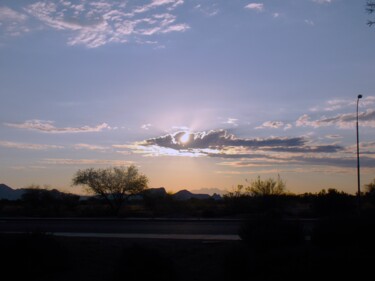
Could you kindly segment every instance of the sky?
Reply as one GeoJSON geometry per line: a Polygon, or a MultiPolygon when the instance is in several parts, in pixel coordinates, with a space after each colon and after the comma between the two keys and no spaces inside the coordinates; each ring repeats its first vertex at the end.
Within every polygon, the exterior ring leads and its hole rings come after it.
{"type": "Polygon", "coordinates": [[[136,165],[149,179],[149,187],[164,187],[171,192],[187,189],[197,192],[211,192],[234,189],[238,184],[246,184],[259,176],[263,179],[280,175],[290,192],[301,193],[333,188],[354,194],[357,189],[356,166],[356,115],[357,95],[364,95],[359,101],[359,126],[361,170],[361,183],[369,183],[375,176],[375,54],[375,28],[365,25],[373,16],[365,12],[365,0],[139,0],[107,1],[69,0],[23,1],[1,0],[0,6],[0,182],[17,189],[33,184],[46,185],[68,192],[83,192],[82,188],[71,185],[74,174],[78,169],[136,165]]]}

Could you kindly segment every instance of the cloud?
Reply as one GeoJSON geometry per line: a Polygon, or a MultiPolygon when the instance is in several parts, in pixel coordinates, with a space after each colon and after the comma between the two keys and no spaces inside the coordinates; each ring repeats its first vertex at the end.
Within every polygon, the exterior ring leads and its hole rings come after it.
{"type": "Polygon", "coordinates": [[[306,154],[323,153],[330,154],[339,152],[345,150],[342,146],[335,144],[329,144],[319,145],[309,144],[306,138],[299,137],[293,138],[277,137],[261,139],[252,139],[238,138],[224,130],[220,130],[216,131],[212,130],[207,132],[199,132],[195,133],[187,132],[178,132],[147,140],[131,144],[119,145],[114,145],[115,148],[130,150],[137,154],[144,154],[148,156],[176,156],[207,157],[241,159],[262,159],[275,160],[274,154],[282,155],[288,159],[291,152],[293,155],[300,154],[306,154]],[[181,141],[188,133],[188,141],[181,141]]]}
{"type": "Polygon", "coordinates": [[[314,2],[320,4],[329,4],[333,2],[333,0],[311,0],[314,2]]]}
{"type": "Polygon", "coordinates": [[[28,27],[26,26],[26,22],[28,18],[25,14],[18,12],[8,7],[0,7],[0,30],[3,29],[5,34],[7,35],[14,36],[18,36],[22,34],[30,31],[28,27]]]}
{"type": "Polygon", "coordinates": [[[225,124],[232,125],[236,127],[238,126],[238,119],[234,118],[228,118],[227,120],[222,123],[225,124]]]}
{"type": "Polygon", "coordinates": [[[185,2],[182,0],[152,0],[150,3],[142,6],[137,7],[133,12],[134,13],[143,13],[155,8],[162,6],[169,5],[171,5],[166,8],[169,10],[173,10],[178,6],[183,4],[185,2]]]}
{"type": "Polygon", "coordinates": [[[0,141],[0,146],[8,148],[22,149],[37,150],[59,149],[65,148],[62,146],[54,145],[36,144],[24,143],[14,142],[4,141],[0,141]]]}
{"type": "MultiPolygon", "coordinates": [[[[189,132],[183,131],[174,133],[129,144],[117,145],[112,147],[129,150],[136,154],[142,154],[145,156],[169,156],[192,157],[204,157],[222,159],[226,159],[218,165],[225,165],[235,167],[269,167],[277,165],[288,166],[323,166],[339,168],[347,168],[354,167],[356,162],[356,158],[350,147],[345,147],[336,143],[328,144],[317,144],[307,137],[283,137],[259,138],[239,138],[231,134],[224,130],[210,130],[212,131],[194,132],[189,132]],[[188,133],[188,142],[180,140],[185,138],[188,133]]],[[[370,142],[362,145],[363,149],[367,154],[363,153],[363,167],[367,168],[371,168],[375,167],[375,142],[370,142]]],[[[332,136],[332,138],[337,138],[337,136],[332,136]]]]}
{"type": "Polygon", "coordinates": [[[245,6],[246,9],[254,10],[260,12],[264,10],[264,4],[262,3],[251,3],[245,6]]]}
{"type": "Polygon", "coordinates": [[[46,133],[76,133],[95,132],[99,132],[104,130],[105,129],[110,129],[109,125],[105,123],[100,124],[94,127],[87,126],[77,127],[72,127],[58,128],[53,125],[54,121],[48,121],[33,119],[35,120],[28,120],[23,123],[4,123],[6,126],[14,128],[31,130],[38,131],[46,133]]]}
{"type": "MultiPolygon", "coordinates": [[[[365,155],[372,158],[375,158],[375,142],[360,142],[359,145],[360,149],[360,153],[361,155],[365,155]]],[[[354,145],[353,145],[346,147],[346,152],[351,155],[356,154],[356,150],[357,148],[355,143],[354,145]]],[[[375,162],[375,159],[374,160],[375,162]]]]}
{"type": "MultiPolygon", "coordinates": [[[[296,127],[310,126],[316,128],[330,126],[334,125],[340,128],[345,128],[343,129],[352,128],[355,126],[356,118],[356,113],[348,113],[346,114],[340,114],[333,117],[324,117],[320,119],[316,120],[311,120],[311,117],[306,114],[302,115],[296,122],[296,127]]],[[[375,110],[370,109],[363,112],[359,113],[358,118],[359,116],[360,126],[375,128],[375,110]]]]}
{"type": "Polygon", "coordinates": [[[29,165],[27,166],[11,166],[10,169],[15,170],[26,170],[35,169],[39,170],[42,169],[46,169],[49,167],[38,165],[29,165]]]}
{"type": "Polygon", "coordinates": [[[27,16],[12,9],[7,7],[0,7],[0,21],[3,22],[7,22],[5,21],[12,22],[21,22],[26,20],[27,18],[27,16]]]}
{"type": "Polygon", "coordinates": [[[264,122],[261,126],[255,127],[255,129],[262,129],[269,128],[276,129],[280,128],[284,126],[284,123],[280,121],[268,121],[264,122]]]}
{"type": "Polygon", "coordinates": [[[78,150],[85,149],[83,150],[100,151],[104,151],[109,149],[108,147],[95,145],[87,144],[79,143],[81,144],[76,144],[72,147],[74,147],[74,149],[78,150]]]}
{"type": "Polygon", "coordinates": [[[313,21],[309,19],[306,19],[304,20],[305,24],[306,24],[310,26],[314,26],[315,25],[314,21],[313,21]]]}
{"type": "MultiPolygon", "coordinates": [[[[359,103],[360,108],[361,106],[365,107],[372,106],[375,104],[375,96],[369,96],[362,98],[359,103]]],[[[351,103],[354,104],[354,103],[355,102],[351,103]]]]}
{"type": "Polygon", "coordinates": [[[120,166],[127,166],[132,164],[134,162],[130,161],[116,160],[95,159],[74,159],[54,158],[47,158],[40,161],[44,164],[53,165],[82,165],[86,166],[91,165],[101,165],[120,166]]]}
{"type": "Polygon", "coordinates": [[[199,4],[194,7],[196,10],[202,13],[206,16],[208,17],[212,17],[218,15],[220,11],[217,7],[217,4],[205,5],[202,3],[203,4],[199,4]]]}
{"type": "Polygon", "coordinates": [[[149,123],[148,124],[144,124],[140,127],[145,130],[149,130],[152,126],[153,125],[149,123]]]}
{"type": "Polygon", "coordinates": [[[287,124],[281,121],[266,121],[260,126],[254,128],[257,129],[278,129],[283,128],[284,130],[288,130],[292,128],[293,127],[292,124],[288,123],[287,124]]]}
{"type": "MultiPolygon", "coordinates": [[[[334,99],[327,101],[324,106],[316,106],[310,109],[310,111],[315,112],[323,111],[327,112],[336,111],[343,109],[351,108],[355,108],[356,104],[356,100],[350,99],[334,99]]],[[[359,107],[365,108],[372,107],[375,103],[375,96],[369,96],[362,98],[359,103],[359,107]]]]}
{"type": "Polygon", "coordinates": [[[142,42],[150,42],[150,40],[141,40],[140,37],[148,37],[153,35],[170,33],[171,32],[183,32],[191,28],[185,23],[177,23],[177,16],[172,14],[175,8],[183,4],[184,0],[154,0],[142,6],[136,6],[138,1],[130,1],[126,2],[120,1],[78,1],[78,5],[68,1],[49,1],[40,1],[24,7],[24,11],[31,17],[40,21],[44,27],[48,27],[58,31],[68,31],[70,35],[67,42],[70,46],[81,45],[91,48],[94,48],[111,43],[142,42]]]}
{"type": "Polygon", "coordinates": [[[202,149],[206,148],[215,149],[225,147],[243,147],[254,148],[274,146],[299,146],[304,144],[306,140],[302,138],[277,138],[255,139],[250,139],[238,138],[224,130],[210,130],[212,131],[205,132],[189,133],[189,141],[185,143],[180,140],[187,132],[180,132],[146,140],[138,144],[145,146],[150,146],[154,145],[162,147],[176,149],[176,150],[183,149],[202,149]]]}
{"type": "MultiPolygon", "coordinates": [[[[245,171],[235,171],[231,170],[227,171],[226,170],[222,171],[214,171],[218,174],[231,175],[249,175],[270,174],[274,174],[297,173],[305,173],[308,171],[309,173],[326,174],[353,174],[353,169],[344,167],[331,167],[327,166],[317,167],[313,166],[306,169],[306,167],[279,167],[276,169],[272,169],[268,167],[265,169],[256,169],[252,170],[248,169],[245,171]]],[[[371,174],[373,169],[368,168],[364,168],[363,171],[364,174],[371,174]]],[[[232,166],[231,164],[227,166],[232,166]]]]}
{"type": "Polygon", "coordinates": [[[335,99],[327,102],[327,105],[324,109],[324,111],[333,111],[338,110],[343,108],[354,103],[351,101],[339,99],[335,99]]]}
{"type": "Polygon", "coordinates": [[[330,135],[326,135],[325,137],[329,139],[339,139],[344,138],[340,135],[334,134],[330,135]]]}
{"type": "Polygon", "coordinates": [[[338,145],[318,145],[316,146],[311,146],[291,147],[280,147],[268,148],[264,150],[268,151],[283,152],[304,153],[333,153],[345,150],[342,146],[338,145]]]}
{"type": "MultiPolygon", "coordinates": [[[[229,161],[221,162],[220,165],[235,167],[251,167],[272,166],[276,165],[281,166],[322,166],[346,168],[349,168],[353,170],[356,166],[356,157],[342,157],[312,156],[299,155],[297,156],[291,156],[287,158],[283,158],[279,157],[270,158],[264,157],[264,160],[260,157],[253,159],[242,159],[233,161],[229,161]]],[[[361,166],[364,168],[375,168],[375,162],[373,158],[369,157],[361,157],[361,166]]]]}
{"type": "Polygon", "coordinates": [[[293,127],[292,124],[289,123],[285,125],[284,130],[288,130],[292,128],[293,127]]]}

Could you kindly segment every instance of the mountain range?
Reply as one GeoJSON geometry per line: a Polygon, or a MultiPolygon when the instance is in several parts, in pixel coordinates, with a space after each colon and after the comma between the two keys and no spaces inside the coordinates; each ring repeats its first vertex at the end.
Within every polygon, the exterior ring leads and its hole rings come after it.
{"type": "MultiPolygon", "coordinates": [[[[209,199],[211,198],[216,200],[220,200],[221,198],[220,194],[215,193],[211,195],[203,193],[193,193],[185,189],[172,194],[172,197],[177,200],[181,201],[193,199],[209,199]]],[[[10,187],[5,184],[0,184],[0,199],[15,200],[21,199],[22,195],[24,194],[27,189],[14,189],[10,187]]],[[[159,188],[151,188],[146,190],[145,194],[154,197],[164,197],[168,195],[164,187],[159,188]]],[[[81,196],[81,199],[87,198],[90,196],[81,196]]]]}
{"type": "Polygon", "coordinates": [[[10,187],[4,184],[0,184],[0,199],[15,200],[17,200],[21,198],[25,191],[25,189],[13,189],[10,187]]]}

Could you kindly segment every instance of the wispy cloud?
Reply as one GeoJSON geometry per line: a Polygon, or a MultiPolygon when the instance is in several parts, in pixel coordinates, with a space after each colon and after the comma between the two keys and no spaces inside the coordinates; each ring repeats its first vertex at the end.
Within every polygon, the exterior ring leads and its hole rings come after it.
{"type": "MultiPolygon", "coordinates": [[[[306,126],[310,126],[316,128],[330,126],[334,125],[340,128],[346,129],[351,128],[355,126],[356,118],[356,113],[348,113],[346,114],[339,114],[335,116],[331,117],[324,117],[320,119],[316,120],[311,120],[310,116],[306,114],[302,115],[296,122],[296,126],[299,127],[306,126]]],[[[370,127],[375,128],[375,110],[370,110],[370,109],[363,112],[359,113],[360,126],[370,127]]]]}
{"type": "Polygon", "coordinates": [[[339,139],[343,138],[341,135],[333,134],[329,135],[324,136],[329,139],[339,139]]]}
{"type": "Polygon", "coordinates": [[[248,4],[244,7],[247,9],[254,10],[260,12],[264,10],[264,4],[262,3],[251,3],[249,4],[248,4]]]}
{"type": "Polygon", "coordinates": [[[115,160],[95,159],[75,159],[55,158],[46,158],[41,161],[41,163],[51,165],[81,165],[85,166],[94,165],[101,165],[120,166],[127,166],[133,163],[132,161],[115,160]]]}
{"type": "Polygon", "coordinates": [[[46,133],[77,133],[94,132],[98,132],[102,131],[106,129],[110,129],[110,125],[103,123],[93,127],[89,126],[75,127],[65,127],[61,128],[55,127],[53,121],[48,121],[33,119],[35,120],[28,120],[23,123],[4,123],[6,126],[14,128],[31,130],[38,131],[46,133]]]}
{"type": "Polygon", "coordinates": [[[151,2],[142,6],[137,7],[133,12],[134,13],[143,13],[161,6],[168,6],[167,9],[171,11],[172,10],[173,10],[178,6],[183,4],[185,2],[182,0],[151,0],[151,2]]]}
{"type": "Polygon", "coordinates": [[[0,141],[0,146],[2,147],[18,149],[38,150],[59,149],[65,148],[63,146],[55,145],[38,144],[24,143],[15,142],[5,141],[0,141]]]}
{"type": "MultiPolygon", "coordinates": [[[[228,170],[214,171],[218,174],[229,175],[253,175],[257,176],[260,174],[275,174],[296,173],[305,173],[308,171],[309,173],[326,174],[353,174],[353,169],[350,167],[336,167],[326,166],[318,167],[314,166],[306,168],[307,167],[300,167],[296,166],[290,167],[284,167],[272,168],[268,167],[264,168],[260,167],[255,167],[259,169],[246,169],[246,171],[228,170]]],[[[369,168],[364,168],[363,170],[364,174],[371,174],[373,169],[369,168]]],[[[230,165],[232,163],[227,163],[229,167],[230,165]]]]}
{"type": "Polygon", "coordinates": [[[25,24],[28,18],[27,15],[23,14],[8,7],[3,6],[5,7],[0,7],[0,30],[4,30],[4,34],[12,36],[17,36],[30,31],[26,24],[25,24]]]}
{"type": "Polygon", "coordinates": [[[261,126],[255,127],[255,129],[262,129],[269,128],[276,129],[280,128],[284,126],[284,123],[280,121],[268,121],[264,122],[261,126]]]}
{"type": "Polygon", "coordinates": [[[310,26],[315,26],[315,22],[309,19],[305,19],[304,22],[306,24],[310,26]]]}
{"type": "MultiPolygon", "coordinates": [[[[283,158],[275,156],[274,158],[270,158],[264,157],[264,159],[259,157],[255,159],[242,159],[234,161],[229,161],[221,162],[220,165],[235,167],[251,167],[272,166],[276,165],[281,166],[322,166],[346,168],[349,168],[353,171],[356,164],[356,157],[320,156],[309,156],[299,155],[297,156],[292,156],[283,158]]],[[[373,158],[369,157],[361,157],[361,165],[365,168],[375,168],[375,162],[373,158]]]]}
{"type": "Polygon", "coordinates": [[[236,127],[238,126],[238,122],[239,120],[235,118],[228,118],[227,120],[222,123],[225,124],[231,125],[236,127]]]}
{"type": "Polygon", "coordinates": [[[72,147],[77,150],[83,150],[100,151],[105,151],[109,149],[109,147],[102,146],[89,144],[79,143],[80,144],[76,144],[72,147]]]}
{"type": "Polygon", "coordinates": [[[18,166],[11,166],[10,169],[15,170],[27,170],[34,169],[36,170],[47,169],[48,167],[40,165],[34,165],[22,166],[16,165],[18,166]]]}
{"type": "Polygon", "coordinates": [[[121,43],[132,42],[156,42],[148,40],[140,40],[140,37],[148,37],[158,34],[164,34],[172,32],[184,32],[190,28],[188,24],[184,23],[178,23],[176,15],[172,14],[175,9],[185,2],[182,0],[152,0],[142,6],[137,5],[138,1],[107,1],[101,0],[93,2],[81,0],[73,3],[70,1],[39,1],[24,7],[24,10],[30,18],[37,19],[44,27],[48,27],[58,31],[68,31],[70,35],[67,41],[68,45],[82,45],[91,48],[95,48],[113,42],[121,43]]]}
{"type": "MultiPolygon", "coordinates": [[[[328,112],[342,110],[342,109],[353,108],[356,106],[356,100],[352,99],[351,100],[347,99],[331,99],[333,100],[328,100],[324,105],[320,106],[316,106],[310,109],[311,112],[315,112],[324,111],[328,112]]],[[[372,106],[371,107],[375,104],[375,96],[367,96],[360,100],[359,106],[365,108],[372,106]]]]}
{"type": "Polygon", "coordinates": [[[314,2],[320,4],[329,4],[333,2],[335,0],[311,0],[314,2]]]}
{"type": "Polygon", "coordinates": [[[196,10],[202,13],[206,16],[208,17],[212,17],[218,15],[220,11],[216,4],[217,3],[208,5],[205,3],[201,3],[203,4],[199,4],[194,7],[195,9],[196,10]]]}
{"type": "Polygon", "coordinates": [[[148,123],[149,124],[143,124],[141,127],[141,129],[148,130],[152,127],[152,124],[148,123]]]}

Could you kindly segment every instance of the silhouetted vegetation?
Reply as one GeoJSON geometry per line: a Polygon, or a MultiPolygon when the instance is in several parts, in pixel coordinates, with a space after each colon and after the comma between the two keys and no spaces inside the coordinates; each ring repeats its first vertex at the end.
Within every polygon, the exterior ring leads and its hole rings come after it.
{"type": "MultiPolygon", "coordinates": [[[[230,194],[224,195],[221,200],[192,198],[187,200],[177,200],[171,194],[161,197],[154,197],[142,193],[134,199],[129,200],[114,212],[105,199],[96,196],[81,198],[76,195],[64,193],[53,189],[49,190],[37,188],[27,189],[20,200],[0,200],[0,216],[28,216],[57,217],[61,216],[72,217],[99,217],[108,216],[131,217],[243,217],[251,217],[261,214],[273,213],[285,217],[295,218],[324,217],[356,214],[356,196],[333,189],[323,190],[314,194],[292,195],[294,194],[255,196],[242,194],[234,196],[230,194]]],[[[362,195],[363,213],[375,213],[375,198],[373,190],[362,195]]]]}
{"type": "Polygon", "coordinates": [[[76,211],[75,208],[78,205],[80,197],[77,195],[65,193],[59,191],[55,189],[49,190],[36,185],[33,185],[27,188],[26,188],[21,198],[21,201],[24,207],[26,212],[31,216],[59,216],[68,213],[72,214],[76,211]]]}
{"type": "Polygon", "coordinates": [[[124,202],[129,199],[130,196],[136,195],[144,191],[147,187],[148,180],[146,176],[139,173],[138,169],[133,165],[126,167],[112,167],[104,169],[97,169],[91,168],[77,171],[73,179],[73,185],[82,185],[87,186],[89,191],[103,198],[115,213],[119,211],[124,202]]]}
{"type": "Polygon", "coordinates": [[[266,180],[261,180],[260,176],[255,180],[251,182],[250,186],[246,188],[247,191],[250,195],[255,196],[265,196],[282,195],[286,193],[286,185],[285,183],[281,178],[279,174],[278,177],[275,181],[273,178],[269,178],[266,180]]]}
{"type": "MultiPolygon", "coordinates": [[[[356,196],[331,188],[316,193],[292,194],[285,191],[285,183],[279,185],[283,188],[276,187],[277,191],[275,195],[275,187],[278,183],[271,179],[263,180],[259,178],[248,186],[240,185],[220,198],[210,197],[206,199],[192,198],[184,200],[177,198],[172,194],[166,193],[164,189],[150,189],[136,188],[131,190],[142,190],[138,193],[126,193],[118,203],[112,202],[112,194],[106,194],[107,198],[98,195],[81,197],[77,195],[61,192],[55,189],[33,186],[23,189],[23,196],[18,200],[0,200],[0,216],[4,216],[81,217],[104,217],[108,216],[129,217],[203,217],[207,218],[224,217],[251,218],[261,215],[276,214],[283,218],[321,218],[328,217],[353,216],[357,214],[356,196]],[[114,207],[108,203],[108,200],[118,206],[114,207]],[[255,187],[258,192],[253,192],[255,187]]],[[[362,215],[375,215],[375,180],[365,185],[365,191],[362,195],[362,215]]]]}

